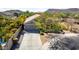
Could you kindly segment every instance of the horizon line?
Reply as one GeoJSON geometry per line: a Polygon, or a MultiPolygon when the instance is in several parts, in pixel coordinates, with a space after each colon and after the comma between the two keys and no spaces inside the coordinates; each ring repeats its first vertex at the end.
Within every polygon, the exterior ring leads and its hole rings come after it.
{"type": "MultiPolygon", "coordinates": [[[[49,9],[71,9],[69,8],[0,8],[0,12],[3,12],[9,10],[19,10],[24,11],[37,12],[43,12],[49,9]]],[[[77,8],[75,9],[79,9],[79,8],[77,8]]]]}

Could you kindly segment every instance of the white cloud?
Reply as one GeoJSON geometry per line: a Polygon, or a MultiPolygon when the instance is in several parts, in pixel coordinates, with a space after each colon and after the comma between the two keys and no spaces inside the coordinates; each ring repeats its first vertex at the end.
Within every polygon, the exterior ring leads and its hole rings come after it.
{"type": "Polygon", "coordinates": [[[19,9],[24,8],[79,8],[79,1],[77,0],[0,0],[0,9],[3,8],[3,9],[8,8],[18,9],[19,7],[19,9]]]}

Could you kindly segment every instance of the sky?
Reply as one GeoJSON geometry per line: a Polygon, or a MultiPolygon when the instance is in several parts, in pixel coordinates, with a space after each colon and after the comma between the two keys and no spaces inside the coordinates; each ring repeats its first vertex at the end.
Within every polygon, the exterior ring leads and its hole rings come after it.
{"type": "Polygon", "coordinates": [[[42,12],[48,10],[50,8],[0,8],[0,11],[12,10],[20,10],[25,11],[36,12],[42,12]]]}
{"type": "Polygon", "coordinates": [[[79,0],[0,0],[0,11],[3,11],[13,9],[19,9],[25,11],[25,10],[34,11],[44,11],[50,8],[62,9],[71,8],[79,8],[79,0]]]}

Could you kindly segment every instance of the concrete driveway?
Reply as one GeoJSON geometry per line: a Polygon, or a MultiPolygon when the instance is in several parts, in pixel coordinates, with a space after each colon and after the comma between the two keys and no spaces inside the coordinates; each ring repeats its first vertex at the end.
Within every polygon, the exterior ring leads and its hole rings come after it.
{"type": "Polygon", "coordinates": [[[42,46],[42,44],[40,38],[40,34],[36,33],[25,33],[21,44],[19,50],[40,50],[42,46]]]}
{"type": "Polygon", "coordinates": [[[24,38],[23,36],[22,43],[20,45],[19,50],[37,50],[41,49],[42,45],[42,43],[40,39],[40,35],[37,31],[37,30],[34,29],[32,25],[27,25],[32,23],[29,22],[35,19],[35,18],[41,16],[37,14],[34,15],[26,19],[26,21],[24,23],[24,29],[26,32],[24,34],[24,38]],[[26,29],[27,29],[27,30],[26,31],[26,29]]]}

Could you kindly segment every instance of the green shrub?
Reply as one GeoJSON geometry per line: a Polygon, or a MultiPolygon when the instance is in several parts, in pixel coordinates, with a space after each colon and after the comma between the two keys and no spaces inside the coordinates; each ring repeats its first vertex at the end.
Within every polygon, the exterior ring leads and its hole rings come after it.
{"type": "Polygon", "coordinates": [[[40,35],[44,35],[44,31],[43,33],[41,30],[40,35]]]}
{"type": "Polygon", "coordinates": [[[56,24],[52,24],[52,31],[56,33],[60,33],[62,30],[61,26],[59,24],[55,23],[56,24]]]}
{"type": "Polygon", "coordinates": [[[59,22],[54,20],[50,18],[46,18],[48,19],[43,18],[39,17],[41,18],[37,18],[35,21],[35,24],[36,28],[40,30],[40,32],[46,33],[51,32],[53,32],[58,33],[62,31],[61,24],[60,26],[59,22]]]}

